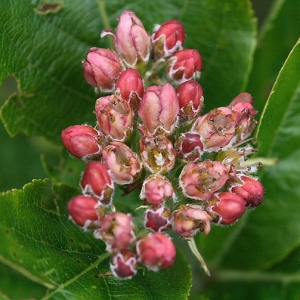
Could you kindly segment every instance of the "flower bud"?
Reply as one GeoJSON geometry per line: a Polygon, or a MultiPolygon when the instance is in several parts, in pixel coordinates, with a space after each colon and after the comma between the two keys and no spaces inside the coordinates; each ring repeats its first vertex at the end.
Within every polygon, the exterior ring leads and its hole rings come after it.
{"type": "Polygon", "coordinates": [[[121,249],[113,254],[110,261],[110,267],[111,271],[115,277],[122,279],[130,279],[137,273],[138,263],[136,255],[134,252],[128,249],[121,249]]]}
{"type": "Polygon", "coordinates": [[[209,204],[208,211],[212,214],[213,222],[220,224],[227,225],[231,224],[237,221],[243,214],[246,208],[247,203],[243,198],[238,195],[234,194],[230,192],[223,192],[221,193],[216,193],[211,201],[212,204],[209,204]]]}
{"type": "Polygon", "coordinates": [[[102,149],[101,145],[98,142],[99,132],[92,127],[87,125],[75,125],[68,127],[62,131],[61,135],[62,141],[67,150],[74,156],[82,159],[83,160],[88,160],[91,158],[100,154],[102,149]]]}
{"type": "Polygon", "coordinates": [[[230,108],[231,108],[237,104],[237,103],[242,102],[246,102],[250,104],[253,104],[254,100],[251,94],[245,92],[243,93],[242,93],[238,95],[232,100],[228,106],[230,108]]]}
{"type": "Polygon", "coordinates": [[[116,83],[116,89],[118,89],[122,98],[127,101],[132,109],[136,111],[138,108],[141,99],[142,99],[144,92],[144,85],[143,80],[140,74],[137,70],[130,68],[125,70],[120,74],[120,75],[116,83]]]}
{"type": "Polygon", "coordinates": [[[213,110],[198,119],[198,120],[193,126],[192,130],[198,133],[202,137],[204,144],[204,149],[212,151],[219,150],[219,148],[229,145],[234,141],[233,139],[235,135],[236,130],[236,125],[238,121],[238,114],[234,112],[229,108],[225,107],[220,107],[213,110]]]}
{"type": "Polygon", "coordinates": [[[176,156],[176,152],[173,147],[172,142],[163,135],[159,135],[154,137],[150,136],[143,136],[140,140],[139,144],[140,146],[140,150],[142,158],[144,165],[150,172],[155,173],[159,173],[164,174],[173,168],[175,162],[176,156]]]}
{"type": "Polygon", "coordinates": [[[176,91],[179,101],[180,110],[179,115],[181,120],[189,120],[194,118],[200,115],[201,111],[202,111],[204,99],[203,95],[203,91],[201,86],[197,81],[193,80],[189,80],[184,82],[177,87],[176,91]]]}
{"type": "Polygon", "coordinates": [[[150,269],[157,272],[160,268],[168,268],[172,266],[175,260],[176,254],[176,250],[174,245],[170,238],[164,234],[160,233],[151,233],[144,237],[138,241],[136,246],[137,252],[138,257],[141,262],[150,269]]]}
{"type": "Polygon", "coordinates": [[[125,214],[121,212],[115,212],[107,214],[102,220],[101,228],[95,231],[94,232],[94,237],[101,239],[106,243],[106,250],[110,252],[116,249],[124,249],[128,247],[135,239],[135,237],[132,228],[132,218],[129,214],[125,214]]]}
{"type": "Polygon", "coordinates": [[[185,39],[185,32],[183,24],[177,20],[169,20],[160,25],[155,28],[153,33],[151,37],[151,41],[155,57],[160,58],[167,58],[171,56],[176,52],[182,49],[185,39]]]}
{"type": "Polygon", "coordinates": [[[263,186],[259,181],[252,177],[242,175],[240,178],[241,184],[235,185],[231,188],[231,192],[242,197],[242,198],[246,200],[247,204],[247,207],[252,208],[258,206],[262,203],[264,195],[264,191],[263,186]]]}
{"type": "Polygon", "coordinates": [[[152,86],[146,89],[143,97],[139,105],[138,114],[142,120],[144,124],[150,133],[150,134],[163,133],[171,134],[173,131],[178,121],[179,106],[179,102],[175,90],[171,84],[168,83],[163,86],[152,86]]]}
{"type": "MultiPolygon", "coordinates": [[[[133,11],[125,10],[120,16],[118,25],[116,29],[116,33],[114,37],[114,47],[117,53],[122,56],[125,60],[125,64],[129,67],[134,67],[140,64],[148,63],[150,51],[150,38],[143,25],[143,24],[133,11]]],[[[104,30],[101,34],[101,38],[108,34],[112,34],[111,30],[104,30]]]]}
{"type": "Polygon", "coordinates": [[[137,178],[140,173],[142,169],[142,164],[140,159],[138,155],[130,148],[125,144],[121,142],[111,142],[109,146],[105,147],[102,152],[102,163],[109,169],[114,180],[118,184],[130,184],[137,178]]]}
{"type": "Polygon", "coordinates": [[[81,183],[83,194],[87,194],[91,195],[95,197],[105,205],[110,205],[112,196],[113,195],[114,187],[113,183],[106,167],[101,163],[96,161],[92,161],[87,164],[84,171],[82,178],[81,183]]]}
{"type": "Polygon", "coordinates": [[[86,60],[83,61],[83,75],[86,81],[91,85],[99,88],[103,92],[112,92],[115,86],[115,82],[119,75],[122,69],[121,61],[117,55],[112,51],[108,49],[105,49],[93,47],[88,51],[86,60]]]}
{"type": "Polygon", "coordinates": [[[200,78],[200,73],[202,66],[202,59],[198,51],[194,49],[185,49],[177,52],[168,60],[166,69],[167,77],[178,84],[180,84],[190,79],[194,79],[196,80],[200,78]]]}
{"type": "Polygon", "coordinates": [[[165,231],[171,228],[171,215],[172,217],[171,211],[167,208],[163,206],[152,206],[145,211],[144,218],[144,224],[147,229],[153,232],[160,232],[165,231]]]}
{"type": "Polygon", "coordinates": [[[205,211],[203,211],[202,207],[197,205],[190,205],[181,205],[178,209],[173,212],[173,229],[181,236],[187,239],[194,237],[199,231],[204,231],[207,236],[210,231],[210,222],[212,221],[212,217],[205,211]]]}
{"type": "Polygon", "coordinates": [[[169,198],[173,198],[175,196],[173,187],[172,186],[171,182],[161,175],[155,174],[156,175],[151,175],[149,176],[144,180],[140,195],[140,199],[145,199],[147,200],[149,204],[154,205],[162,204],[165,200],[169,198]]]}
{"type": "Polygon", "coordinates": [[[210,199],[216,191],[223,187],[229,178],[228,173],[227,167],[223,164],[217,161],[212,161],[208,160],[206,161],[197,163],[189,162],[183,169],[179,177],[179,184],[183,194],[187,197],[192,199],[205,201],[210,199]]]}
{"type": "Polygon", "coordinates": [[[188,132],[181,135],[177,141],[176,146],[177,153],[180,158],[190,161],[195,161],[201,159],[203,147],[203,143],[202,143],[200,135],[196,133],[192,133],[188,132]]]}
{"type": "Polygon", "coordinates": [[[116,141],[125,141],[127,137],[131,134],[132,130],[133,120],[133,113],[128,103],[123,99],[119,96],[115,95],[111,95],[96,99],[95,112],[99,127],[104,134],[108,136],[109,139],[116,141]]]}
{"type": "Polygon", "coordinates": [[[72,198],[68,203],[68,211],[72,220],[79,226],[84,228],[86,230],[90,230],[95,229],[100,227],[101,223],[101,219],[104,215],[105,211],[103,205],[94,198],[89,196],[79,195],[72,198]]]}

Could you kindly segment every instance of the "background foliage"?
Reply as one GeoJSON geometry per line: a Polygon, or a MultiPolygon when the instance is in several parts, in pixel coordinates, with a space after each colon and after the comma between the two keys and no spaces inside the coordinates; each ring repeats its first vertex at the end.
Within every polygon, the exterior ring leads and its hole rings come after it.
{"type": "Polygon", "coordinates": [[[299,299],[300,291],[300,206],[299,202],[300,154],[299,150],[300,130],[299,120],[300,112],[300,19],[300,4],[298,0],[275,0],[266,14],[261,14],[261,1],[254,2],[257,15],[265,18],[258,28],[250,2],[246,0],[134,1],[113,0],[109,1],[81,0],[48,1],[55,9],[45,10],[44,1],[16,0],[1,0],[0,5],[0,80],[2,109],[0,172],[0,230],[1,234],[0,257],[0,299],[228,299],[299,299]],[[266,163],[260,174],[266,193],[263,205],[246,215],[236,224],[228,228],[214,227],[208,237],[199,236],[197,243],[212,273],[211,278],[207,277],[181,240],[176,241],[179,248],[176,264],[170,269],[155,273],[141,270],[132,281],[120,281],[104,274],[109,270],[103,244],[73,225],[68,219],[66,203],[78,190],[78,178],[84,164],[70,158],[61,146],[60,131],[70,125],[86,123],[94,124],[93,108],[96,97],[92,89],[84,82],[81,72],[81,60],[90,46],[109,47],[108,40],[99,38],[99,33],[110,24],[113,29],[117,23],[116,19],[124,9],[134,10],[149,31],[158,23],[175,17],[184,23],[187,34],[186,48],[198,48],[203,58],[204,65],[200,81],[205,93],[205,110],[226,105],[240,92],[248,91],[255,97],[255,108],[260,111],[261,121],[257,133],[259,153],[266,163]],[[269,167],[266,158],[279,162],[269,167]],[[191,291],[191,270],[193,274],[193,287],[191,291]]]}

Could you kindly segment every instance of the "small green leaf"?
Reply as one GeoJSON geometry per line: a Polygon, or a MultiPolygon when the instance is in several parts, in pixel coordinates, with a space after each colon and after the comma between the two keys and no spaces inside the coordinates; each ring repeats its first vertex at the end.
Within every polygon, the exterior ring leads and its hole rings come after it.
{"type": "Polygon", "coordinates": [[[63,185],[55,185],[54,190],[57,196],[55,203],[57,204],[56,209],[52,211],[47,210],[41,206],[41,199],[47,181],[35,180],[24,186],[23,190],[13,190],[0,195],[0,208],[2,215],[0,222],[1,241],[0,250],[0,261],[6,264],[30,279],[48,288],[50,292],[42,299],[130,299],[131,295],[136,299],[167,299],[171,289],[173,298],[180,299],[186,299],[191,283],[191,274],[184,256],[178,251],[175,264],[172,268],[158,272],[152,272],[141,268],[137,275],[131,280],[119,280],[108,274],[109,270],[108,254],[102,241],[94,239],[92,233],[85,233],[68,219],[68,215],[66,207],[68,200],[78,191],[73,188],[63,185]]]}

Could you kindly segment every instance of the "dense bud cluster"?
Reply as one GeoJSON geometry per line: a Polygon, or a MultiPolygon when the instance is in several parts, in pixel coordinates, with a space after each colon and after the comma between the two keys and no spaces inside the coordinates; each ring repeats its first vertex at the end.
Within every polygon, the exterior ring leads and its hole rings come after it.
{"type": "Polygon", "coordinates": [[[79,184],[83,193],[71,199],[68,208],[71,219],[85,230],[93,230],[94,237],[105,242],[107,251],[111,253],[111,271],[117,278],[131,278],[142,264],[155,272],[161,268],[168,268],[174,263],[176,254],[175,247],[166,231],[172,230],[185,239],[190,241],[199,231],[209,235],[212,224],[227,225],[234,223],[241,217],[247,208],[254,208],[261,204],[264,192],[262,184],[254,176],[261,164],[246,164],[247,156],[255,152],[251,144],[254,140],[249,138],[257,123],[254,118],[257,112],[253,107],[253,97],[247,93],[241,93],[226,106],[216,108],[201,115],[204,99],[203,90],[198,81],[202,66],[202,59],[197,49],[184,49],[185,33],[183,25],[178,20],[170,20],[155,27],[153,33],[149,34],[138,17],[129,10],[122,12],[115,32],[106,28],[100,36],[113,35],[114,50],[91,48],[83,62],[83,74],[88,84],[96,87],[98,91],[111,93],[96,99],[94,112],[97,126],[73,125],[62,131],[62,142],[72,155],[87,162],[79,184]],[[136,209],[129,214],[119,211],[114,201],[115,189],[121,189],[127,194],[139,188],[140,209],[144,209],[144,214],[136,214],[136,209]],[[137,220],[139,215],[144,219],[137,220]]]}

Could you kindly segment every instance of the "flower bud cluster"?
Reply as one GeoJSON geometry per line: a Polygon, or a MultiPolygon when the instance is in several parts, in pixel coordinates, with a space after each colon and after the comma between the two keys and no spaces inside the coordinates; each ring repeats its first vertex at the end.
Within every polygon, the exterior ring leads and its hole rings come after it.
{"type": "Polygon", "coordinates": [[[246,164],[247,156],[257,151],[252,146],[253,139],[249,138],[256,125],[255,116],[257,112],[253,106],[253,99],[249,93],[242,93],[232,100],[227,106],[216,108],[201,116],[204,99],[202,86],[198,83],[202,66],[201,56],[196,49],[184,49],[185,33],[183,25],[178,20],[171,20],[155,27],[152,34],[148,34],[139,18],[131,11],[126,10],[121,15],[115,32],[106,28],[100,36],[113,35],[114,50],[91,48],[83,62],[83,74],[86,81],[100,91],[111,93],[96,99],[94,112],[97,126],[73,125],[62,131],[62,142],[72,155],[87,162],[80,183],[82,194],[69,200],[68,209],[71,219],[85,230],[93,230],[95,238],[104,241],[107,251],[111,253],[111,271],[117,278],[132,278],[141,264],[154,271],[169,267],[174,263],[176,254],[175,246],[165,231],[172,230],[188,241],[199,232],[210,233],[212,223],[219,225],[228,225],[237,221],[247,208],[253,208],[261,204],[264,192],[263,185],[253,176],[260,164],[246,164]],[[141,208],[145,209],[142,222],[136,222],[135,210],[130,215],[118,210],[114,203],[115,189],[123,189],[127,195],[136,188],[140,189],[141,208]],[[138,228],[136,224],[144,224],[143,228],[138,228]]]}

